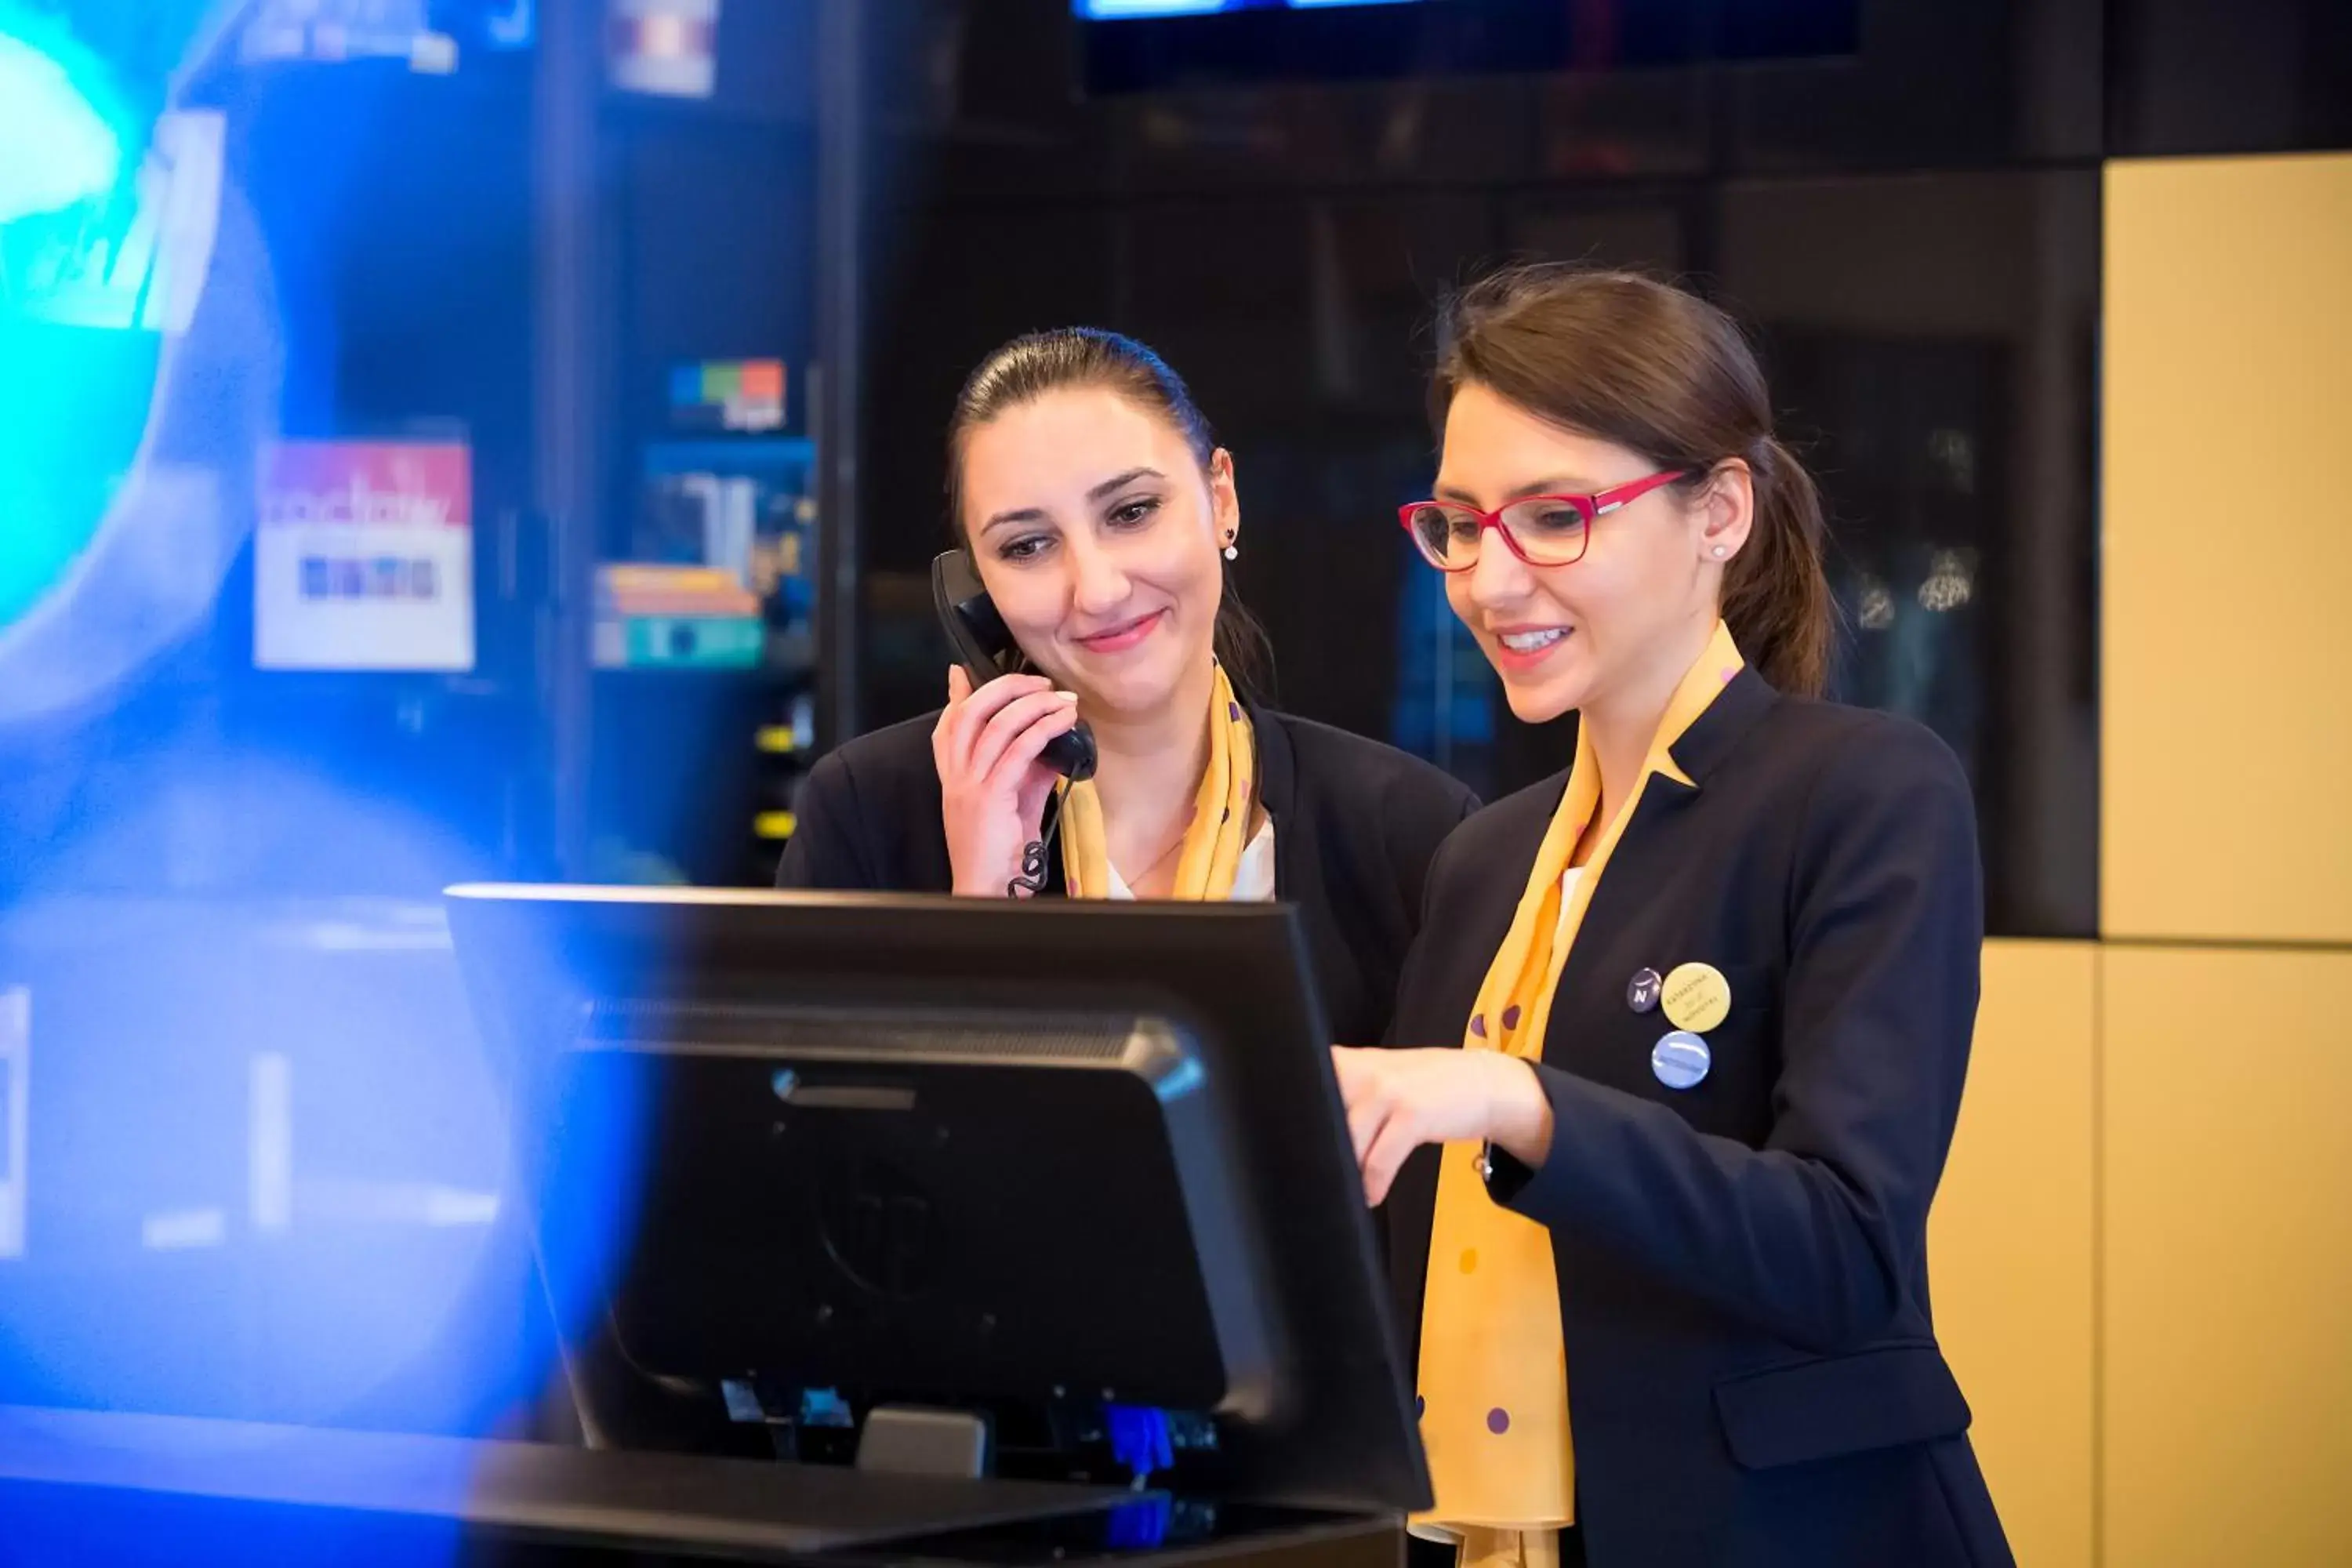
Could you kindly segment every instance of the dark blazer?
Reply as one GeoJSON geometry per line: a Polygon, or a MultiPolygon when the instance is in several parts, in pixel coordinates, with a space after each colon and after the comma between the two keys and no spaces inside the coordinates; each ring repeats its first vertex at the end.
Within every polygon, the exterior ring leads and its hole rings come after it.
{"type": "MultiPolygon", "coordinates": [[[[1752,669],[1738,676],[1672,749],[1692,788],[1653,776],[1601,878],[1562,974],[1538,1069],[1557,1128],[1538,1170],[1496,1154],[1491,1195],[1550,1229],[1559,1272],[1583,1551],[1601,1567],[1919,1568],[2012,1562],[1965,1432],[1971,1417],[1931,1329],[1925,1242],[1927,1215],[1956,1122],[1978,999],[1983,917],[1972,800],[1960,764],[1928,730],[1882,713],[1780,696],[1752,669]],[[1712,1071],[1683,1092],[1653,1076],[1651,1047],[1672,1025],[1628,1002],[1633,975],[1708,962],[1729,980],[1731,1015],[1709,1035],[1712,1071]]],[[[1564,773],[1480,811],[1443,847],[1398,1000],[1395,1044],[1456,1047],[1567,781],[1564,773]]],[[[1423,1148],[1406,1164],[1384,1212],[1402,1322],[1419,1324],[1436,1187],[1436,1151],[1423,1148]]]]}
{"type": "MultiPolygon", "coordinates": [[[[1422,908],[1427,870],[1439,844],[1478,805],[1474,795],[1447,773],[1393,748],[1332,728],[1248,705],[1258,752],[1258,794],[1276,832],[1276,895],[1297,905],[1330,1026],[1339,1044],[1376,1044],[1389,1027],[1396,984],[1422,908]]],[[[936,713],[875,731],[835,749],[814,767],[796,803],[797,823],[779,868],[779,887],[948,892],[953,879],[942,823],[942,796],[929,745],[936,713]]],[[[1061,859],[1049,856],[1049,893],[1062,891],[1061,859]]]]}

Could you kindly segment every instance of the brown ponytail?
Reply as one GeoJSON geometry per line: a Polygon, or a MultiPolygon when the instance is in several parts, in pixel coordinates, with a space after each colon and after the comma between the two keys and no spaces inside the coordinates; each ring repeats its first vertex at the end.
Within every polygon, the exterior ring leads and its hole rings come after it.
{"type": "Polygon", "coordinates": [[[1749,540],[1725,573],[1723,613],[1735,638],[1776,688],[1807,695],[1819,695],[1826,683],[1835,609],[1823,566],[1825,526],[1818,489],[1809,471],[1778,439],[1768,436],[1748,454],[1756,503],[1749,540]]]}
{"type": "Polygon", "coordinates": [[[1446,411],[1462,385],[1475,384],[1551,423],[1637,451],[1659,468],[1688,470],[1677,489],[1696,495],[1730,458],[1745,461],[1751,474],[1755,508],[1750,536],[1726,571],[1722,612],[1743,652],[1767,679],[1782,690],[1818,696],[1827,679],[1834,611],[1823,568],[1824,524],[1818,489],[1801,464],[1773,435],[1769,390],[1748,342],[1727,313],[1678,288],[1639,274],[1549,264],[1514,268],[1483,279],[1454,300],[1444,320],[1443,348],[1431,389],[1431,415],[1442,439],[1446,411]]]}

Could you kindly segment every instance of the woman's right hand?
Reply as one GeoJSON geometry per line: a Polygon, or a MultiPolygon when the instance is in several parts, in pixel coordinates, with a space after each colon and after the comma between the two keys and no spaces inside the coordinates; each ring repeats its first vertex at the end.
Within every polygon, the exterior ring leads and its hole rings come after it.
{"type": "Polygon", "coordinates": [[[931,745],[943,795],[943,823],[953,874],[953,892],[962,896],[1003,897],[1022,872],[1024,851],[1041,834],[1044,807],[1059,775],[1039,758],[1045,745],[1077,724],[1076,699],[1041,677],[1024,674],[998,677],[975,690],[966,671],[958,665],[949,670],[949,700],[934,729],[931,745]]]}

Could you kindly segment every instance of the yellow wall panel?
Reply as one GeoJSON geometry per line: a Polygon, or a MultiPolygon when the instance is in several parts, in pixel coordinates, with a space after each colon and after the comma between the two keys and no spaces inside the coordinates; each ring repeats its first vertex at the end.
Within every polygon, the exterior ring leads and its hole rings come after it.
{"type": "Polygon", "coordinates": [[[2352,705],[2344,676],[2352,654],[2352,510],[2335,468],[2352,426],[2352,155],[2111,163],[2106,173],[2103,443],[2102,910],[2105,935],[2352,942],[2352,816],[2340,804],[2352,766],[2352,705]]]}
{"type": "Polygon", "coordinates": [[[2105,1563],[2137,1568],[2242,1563],[2270,1568],[2336,1568],[2352,1562],[2352,953],[2147,948],[2108,948],[2102,952],[2102,1092],[2104,1104],[2103,1521],[2105,1563]]]}
{"type": "Polygon", "coordinates": [[[1959,1127],[1930,1223],[1931,1284],[1937,1331],[1975,1415],[1973,1442],[2018,1558],[2035,1568],[2089,1568],[2093,1561],[2093,1351],[2094,1053],[2097,950],[2090,944],[1994,942],[1985,949],[1983,997],[1959,1127]]]}

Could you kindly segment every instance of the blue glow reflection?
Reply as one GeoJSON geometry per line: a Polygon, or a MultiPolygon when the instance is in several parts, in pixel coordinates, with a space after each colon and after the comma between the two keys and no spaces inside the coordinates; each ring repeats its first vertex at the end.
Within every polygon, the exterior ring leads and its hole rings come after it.
{"type": "MultiPolygon", "coordinates": [[[[446,311],[528,319],[476,280],[484,250],[528,257],[529,203],[401,160],[417,137],[400,120],[414,73],[394,61],[246,57],[257,8],[223,0],[0,0],[0,1404],[468,1436],[530,1436],[554,1370],[557,1327],[593,1310],[583,1298],[550,1303],[531,1268],[533,1218],[542,1215],[592,1256],[627,1240],[627,1188],[628,1105],[604,1107],[614,1136],[551,1175],[518,1127],[513,1079],[475,1028],[437,894],[450,881],[543,870],[527,834],[551,814],[525,755],[541,695],[510,636],[477,669],[442,676],[257,671],[251,564],[259,453],[287,440],[401,439],[400,417],[443,421],[484,334],[448,325],[446,311]],[[391,187],[445,223],[428,237],[369,231],[391,187]],[[403,309],[437,329],[421,344],[403,309]],[[388,279],[414,290],[383,309],[388,279]]],[[[359,1547],[331,1521],[284,1525],[265,1551],[238,1519],[234,1541],[173,1540],[168,1560],[343,1560],[359,1547]]],[[[103,1562],[155,1546],[104,1533],[121,1501],[0,1527],[0,1559],[67,1540],[103,1562]]],[[[484,54],[530,44],[531,7],[500,0],[466,37],[484,54]]],[[[448,103],[521,116],[513,71],[448,103]]],[[[306,18],[365,9],[360,0],[320,0],[306,18]]],[[[427,1531],[425,1561],[457,1544],[427,1531]]]]}

